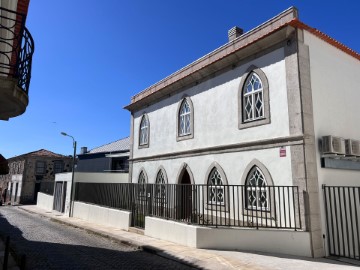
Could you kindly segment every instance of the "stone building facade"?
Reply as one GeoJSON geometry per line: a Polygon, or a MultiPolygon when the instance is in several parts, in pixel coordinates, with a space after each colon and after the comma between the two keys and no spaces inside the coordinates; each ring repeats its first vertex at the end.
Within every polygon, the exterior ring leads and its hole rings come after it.
{"type": "Polygon", "coordinates": [[[2,200],[9,203],[10,202],[14,204],[21,203],[32,203],[36,202],[37,194],[41,189],[48,186],[51,187],[54,181],[56,173],[68,172],[72,171],[72,157],[63,156],[44,149],[28,153],[8,159],[9,169],[9,173],[5,175],[0,175],[0,187],[2,190],[2,200]]]}

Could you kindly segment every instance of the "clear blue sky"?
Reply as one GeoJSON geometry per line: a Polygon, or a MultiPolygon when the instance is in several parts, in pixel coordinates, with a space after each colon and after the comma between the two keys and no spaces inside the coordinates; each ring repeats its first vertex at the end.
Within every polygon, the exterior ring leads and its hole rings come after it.
{"type": "Polygon", "coordinates": [[[27,27],[31,32],[35,41],[35,51],[29,96],[31,101],[24,115],[5,121],[0,121],[0,153],[7,158],[43,148],[57,153],[69,155],[73,152],[71,139],[60,135],[61,130],[75,136],[79,146],[86,146],[90,149],[130,135],[130,113],[122,108],[130,102],[131,96],[227,42],[227,30],[236,25],[247,31],[272,17],[291,6],[295,6],[299,9],[300,19],[307,24],[322,31],[360,53],[360,1],[271,1],[267,0],[243,1],[183,0],[179,1],[139,0],[63,0],[59,1],[39,0],[31,0],[27,22],[27,27]]]}

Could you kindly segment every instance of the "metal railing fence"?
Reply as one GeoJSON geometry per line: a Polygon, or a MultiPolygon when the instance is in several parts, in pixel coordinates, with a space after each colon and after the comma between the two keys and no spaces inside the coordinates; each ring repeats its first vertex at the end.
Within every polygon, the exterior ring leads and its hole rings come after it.
{"type": "Polygon", "coordinates": [[[360,187],[338,186],[327,186],[323,185],[325,208],[325,212],[327,232],[327,240],[329,255],[333,256],[337,256],[360,260],[360,187]]]}
{"type": "Polygon", "coordinates": [[[75,200],[113,208],[132,211],[133,226],[143,228],[145,224],[145,216],[151,216],[190,224],[215,227],[240,227],[261,228],[302,229],[300,214],[300,194],[297,186],[274,186],[256,187],[241,185],[224,185],[220,186],[169,184],[131,184],[81,183],[76,183],[75,200]]]}

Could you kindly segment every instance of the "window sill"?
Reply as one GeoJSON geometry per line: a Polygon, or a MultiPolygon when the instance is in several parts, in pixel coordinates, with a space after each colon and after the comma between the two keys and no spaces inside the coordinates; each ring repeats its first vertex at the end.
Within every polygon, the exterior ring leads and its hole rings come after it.
{"type": "Polygon", "coordinates": [[[140,145],[139,144],[138,149],[149,148],[149,144],[143,144],[145,145],[140,145]]]}
{"type": "Polygon", "coordinates": [[[177,135],[177,136],[176,140],[179,141],[187,140],[192,139],[193,139],[194,136],[193,133],[191,133],[187,135],[177,135]]]}
{"type": "Polygon", "coordinates": [[[243,129],[259,126],[271,123],[270,118],[262,118],[264,119],[252,120],[254,121],[243,122],[239,123],[239,127],[237,128],[242,129],[243,129]]]}

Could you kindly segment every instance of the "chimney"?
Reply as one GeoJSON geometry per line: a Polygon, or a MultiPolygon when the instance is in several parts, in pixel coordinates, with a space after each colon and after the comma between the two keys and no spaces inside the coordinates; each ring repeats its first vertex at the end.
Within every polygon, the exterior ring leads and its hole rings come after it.
{"type": "Polygon", "coordinates": [[[229,42],[235,39],[243,34],[243,29],[240,28],[236,26],[232,28],[228,31],[228,40],[229,42]]]}
{"type": "Polygon", "coordinates": [[[81,147],[80,154],[86,154],[87,152],[87,147],[81,147]]]}

